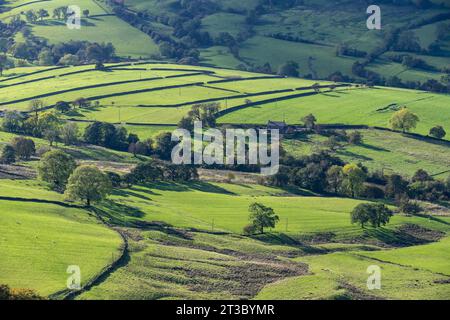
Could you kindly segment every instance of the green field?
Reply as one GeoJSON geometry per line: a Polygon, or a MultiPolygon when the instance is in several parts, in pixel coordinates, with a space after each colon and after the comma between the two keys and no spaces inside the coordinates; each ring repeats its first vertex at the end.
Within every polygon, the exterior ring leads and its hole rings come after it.
{"type": "MultiPolygon", "coordinates": [[[[1,268],[0,282],[9,284],[13,287],[34,289],[42,295],[48,295],[66,289],[66,280],[69,276],[66,272],[69,265],[78,265],[82,272],[82,285],[99,273],[101,269],[112,262],[114,257],[119,256],[119,248],[122,242],[120,237],[114,232],[101,225],[84,210],[65,208],[54,204],[26,203],[0,200],[0,207],[2,212],[0,216],[1,244],[1,251],[0,270],[1,268]]],[[[6,195],[2,191],[1,196],[6,195]]],[[[10,196],[9,192],[5,193],[10,196]]]]}
{"type": "MultiPolygon", "coordinates": [[[[401,135],[401,134],[372,129],[370,130],[358,130],[363,136],[363,144],[359,145],[345,145],[336,151],[336,155],[345,161],[351,163],[358,163],[360,162],[373,171],[380,170],[386,173],[395,172],[411,177],[418,169],[425,169],[431,174],[435,174],[445,179],[450,173],[439,175],[442,172],[448,171],[450,167],[450,148],[448,144],[436,142],[431,140],[425,141],[401,135]]],[[[285,140],[284,145],[285,149],[290,153],[297,156],[306,155],[318,150],[323,150],[327,148],[322,144],[329,139],[325,136],[313,135],[308,135],[293,139],[289,139],[285,140]]]]}
{"type": "MultiPolygon", "coordinates": [[[[1,25],[0,48],[6,59],[1,59],[0,94],[0,277],[0,285],[30,289],[49,299],[67,299],[67,267],[76,265],[81,269],[82,290],[69,298],[81,300],[218,300],[289,300],[450,299],[450,206],[446,184],[432,184],[441,197],[435,201],[419,201],[419,196],[432,198],[428,191],[419,190],[418,184],[408,186],[412,199],[423,210],[418,213],[402,213],[403,194],[377,201],[394,211],[389,223],[378,227],[351,224],[351,213],[358,205],[376,202],[365,198],[327,194],[331,187],[330,177],[316,179],[325,187],[305,189],[303,182],[276,187],[249,167],[199,168],[199,178],[184,182],[171,180],[174,168],[157,161],[165,176],[152,183],[131,183],[133,175],[126,175],[103,200],[86,205],[53,190],[38,175],[38,166],[45,150],[60,150],[72,156],[78,165],[88,164],[124,176],[140,163],[160,157],[154,137],[164,132],[172,132],[195,104],[218,103],[217,128],[266,128],[268,121],[283,121],[291,125],[281,139],[283,149],[294,158],[291,174],[311,181],[321,174],[316,168],[329,168],[324,155],[315,167],[302,158],[324,150],[348,163],[365,165],[371,173],[400,174],[409,180],[420,168],[442,182],[450,175],[450,95],[414,90],[366,85],[370,80],[355,68],[357,61],[384,80],[395,76],[415,88],[431,79],[444,83],[443,73],[450,62],[450,43],[445,36],[438,37],[438,26],[448,21],[449,8],[443,0],[433,0],[434,5],[420,9],[408,2],[401,5],[382,3],[382,31],[366,29],[366,2],[349,0],[309,0],[297,1],[223,0],[193,1],[126,0],[122,8],[112,1],[96,0],[7,0],[0,7],[0,22],[7,23],[18,17],[25,22],[27,10],[47,10],[50,16],[20,25],[1,25]],[[14,164],[1,154],[18,134],[3,132],[3,115],[12,109],[31,115],[30,104],[38,98],[44,107],[36,112],[54,112],[65,123],[77,123],[80,141],[70,146],[31,136],[38,152],[26,161],[17,157],[14,164]],[[111,123],[139,136],[140,140],[153,139],[151,156],[142,156],[88,144],[82,135],[87,126],[96,121],[111,123]],[[50,48],[59,60],[57,44],[73,40],[113,44],[116,51],[112,59],[94,58],[96,46],[82,45],[84,51],[70,52],[88,64],[77,66],[41,66],[47,63],[39,53],[50,48]],[[258,202],[273,209],[280,219],[276,225],[259,233],[246,232],[250,224],[249,205],[258,202]],[[53,16],[53,9],[74,4],[90,12],[82,17],[81,30],[72,30],[53,16]],[[421,119],[410,134],[391,131],[389,119],[404,106],[421,119]],[[333,151],[328,144],[333,127],[334,134],[360,132],[363,140],[359,145],[342,142],[333,151]],[[434,71],[406,67],[395,59],[406,54],[425,61],[434,71]],[[381,267],[381,289],[368,290],[368,266],[381,267]],[[299,77],[277,76],[278,71],[288,60],[298,63],[299,77]],[[24,61],[11,45],[25,43],[35,50],[24,61]],[[410,30],[419,46],[412,51],[399,40],[410,30]],[[441,140],[428,137],[431,128],[440,124],[448,134],[441,140]],[[312,113],[317,119],[315,130],[304,130],[302,118],[312,113]],[[334,72],[341,72],[351,84],[327,81],[334,72]],[[72,108],[64,114],[55,110],[56,102],[72,102],[72,108]],[[75,107],[73,102],[82,97],[92,102],[89,106],[75,107]],[[342,55],[342,44],[351,49],[342,55]],[[438,44],[439,50],[428,47],[438,44]]],[[[104,128],[98,133],[111,144],[117,137],[104,128]]],[[[350,189],[352,174],[346,173],[339,189],[350,189]]],[[[385,189],[385,185],[372,179],[360,184],[385,189]]],[[[134,146],[132,141],[114,144],[121,150],[134,146]]],[[[33,132],[34,126],[27,121],[20,132],[33,132]]]]}
{"type": "Polygon", "coordinates": [[[416,91],[386,88],[367,88],[342,91],[321,94],[316,96],[306,97],[266,104],[261,106],[250,107],[227,115],[220,118],[221,123],[265,123],[269,120],[275,120],[279,121],[285,119],[289,123],[296,124],[301,122],[301,118],[311,113],[318,119],[318,123],[327,124],[364,125],[389,127],[389,121],[394,111],[388,106],[394,104],[407,107],[419,116],[420,120],[414,132],[427,135],[430,128],[436,125],[441,125],[449,131],[450,118],[449,107],[450,100],[449,96],[416,91]]]}

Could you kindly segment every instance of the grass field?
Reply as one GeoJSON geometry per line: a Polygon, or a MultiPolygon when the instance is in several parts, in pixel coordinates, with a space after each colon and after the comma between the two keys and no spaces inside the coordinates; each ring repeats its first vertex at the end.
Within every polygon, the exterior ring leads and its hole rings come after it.
{"type": "MultiPolygon", "coordinates": [[[[388,299],[447,299],[450,291],[449,277],[418,268],[394,264],[371,259],[354,253],[334,253],[332,254],[295,259],[307,263],[310,267],[310,271],[314,274],[309,276],[287,279],[267,286],[258,294],[257,299],[278,299],[282,297],[286,299],[365,299],[373,297],[388,299]],[[369,275],[366,271],[370,265],[378,265],[381,269],[381,290],[368,290],[366,285],[369,275]]],[[[388,252],[393,255],[404,249],[395,249],[388,252]]],[[[448,260],[448,255],[443,255],[444,259],[448,260]]],[[[416,247],[410,249],[416,250],[416,247]]]]}
{"type": "MultiPolygon", "coordinates": [[[[400,173],[410,177],[419,169],[427,170],[431,174],[438,174],[442,172],[450,170],[450,147],[448,144],[430,141],[425,141],[405,136],[401,134],[378,130],[372,129],[368,130],[358,130],[363,136],[363,145],[344,145],[342,149],[337,150],[336,155],[345,161],[351,163],[358,163],[360,162],[373,171],[379,170],[383,170],[387,173],[392,172],[400,173]]],[[[326,149],[323,144],[328,138],[324,136],[314,135],[300,137],[297,139],[288,139],[284,141],[284,148],[290,153],[297,156],[306,155],[319,150],[326,149]]],[[[438,177],[446,178],[450,173],[438,175],[438,177]]]]}
{"type": "Polygon", "coordinates": [[[389,120],[394,112],[390,105],[395,103],[398,107],[405,106],[418,115],[420,120],[414,132],[428,134],[430,128],[436,125],[441,125],[449,131],[450,117],[449,108],[450,96],[414,91],[385,88],[372,88],[341,91],[332,93],[325,93],[315,96],[305,97],[262,105],[248,108],[231,113],[220,118],[219,121],[223,123],[265,123],[269,120],[284,120],[294,124],[301,123],[301,118],[308,114],[313,113],[321,124],[346,124],[365,125],[385,127],[389,127],[389,120]]]}
{"type": "MultiPolygon", "coordinates": [[[[0,282],[9,284],[13,287],[34,289],[43,295],[51,294],[66,288],[66,279],[70,276],[65,272],[69,265],[80,265],[83,284],[99,273],[101,269],[112,262],[114,256],[119,256],[120,237],[114,232],[101,225],[84,210],[66,208],[51,204],[27,203],[0,200],[0,206],[2,213],[0,217],[1,242],[0,282]]],[[[33,189],[27,189],[29,193],[33,189]]]]}

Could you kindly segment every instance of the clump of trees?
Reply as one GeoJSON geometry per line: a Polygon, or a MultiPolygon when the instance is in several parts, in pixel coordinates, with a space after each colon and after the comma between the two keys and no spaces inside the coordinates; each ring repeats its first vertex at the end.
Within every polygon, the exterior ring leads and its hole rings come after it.
{"type": "Polygon", "coordinates": [[[383,204],[379,203],[365,203],[357,205],[351,213],[351,220],[352,224],[359,224],[363,229],[368,224],[375,228],[378,228],[387,224],[394,213],[388,207],[383,204]]]}
{"type": "Polygon", "coordinates": [[[188,130],[192,132],[194,128],[194,122],[201,121],[203,127],[216,127],[216,114],[220,109],[220,103],[206,103],[204,104],[199,104],[193,105],[191,109],[186,116],[183,117],[178,124],[178,127],[184,129],[188,130]]]}
{"type": "Polygon", "coordinates": [[[198,179],[198,173],[195,166],[187,165],[178,165],[168,164],[164,162],[155,160],[152,160],[140,163],[128,174],[123,177],[123,181],[128,185],[135,184],[142,184],[151,183],[159,181],[169,181],[186,182],[198,179]]]}
{"type": "Polygon", "coordinates": [[[274,228],[279,221],[279,217],[272,208],[266,206],[260,203],[254,202],[249,207],[249,216],[250,224],[244,227],[244,233],[250,235],[255,233],[259,233],[264,234],[264,228],[274,228]]]}

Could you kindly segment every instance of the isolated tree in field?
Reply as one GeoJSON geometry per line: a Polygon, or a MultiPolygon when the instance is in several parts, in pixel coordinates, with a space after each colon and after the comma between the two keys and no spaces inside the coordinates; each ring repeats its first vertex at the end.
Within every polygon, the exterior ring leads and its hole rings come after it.
{"type": "Polygon", "coordinates": [[[28,160],[35,154],[36,150],[35,145],[33,140],[22,137],[15,137],[11,142],[16,154],[19,158],[24,160],[28,160]]]}
{"type": "Polygon", "coordinates": [[[55,109],[60,112],[63,113],[65,113],[71,110],[71,107],[69,103],[65,101],[58,101],[55,105],[55,109]]]}
{"type": "Polygon", "coordinates": [[[419,117],[415,114],[410,111],[405,107],[395,113],[394,114],[390,120],[390,124],[393,130],[401,130],[403,133],[411,131],[412,129],[416,128],[417,124],[419,121],[419,117]]]}
{"type": "Polygon", "coordinates": [[[111,182],[106,174],[102,173],[96,166],[81,166],[75,169],[75,170],[69,178],[65,195],[71,199],[85,201],[86,205],[90,206],[92,202],[100,201],[106,198],[111,191],[112,187],[111,182]]]}
{"type": "Polygon", "coordinates": [[[317,121],[316,117],[312,114],[309,114],[301,119],[301,120],[304,124],[305,127],[310,130],[314,129],[317,121]]]}
{"type": "Polygon", "coordinates": [[[89,18],[90,12],[88,9],[86,9],[84,10],[83,11],[83,16],[87,18],[88,16],[89,18]]]}
{"type": "Polygon", "coordinates": [[[69,155],[59,150],[54,150],[52,151],[46,152],[40,161],[38,168],[39,175],[40,179],[49,183],[53,189],[59,191],[63,191],[67,183],[68,179],[75,169],[77,165],[74,159],[69,155]]]}
{"type": "Polygon", "coordinates": [[[279,216],[275,214],[274,210],[272,208],[264,206],[263,204],[258,203],[254,203],[249,206],[249,213],[250,211],[249,218],[251,223],[261,234],[264,233],[264,228],[274,228],[276,224],[279,220],[279,216]]]}
{"type": "Polygon", "coordinates": [[[364,183],[366,179],[366,173],[364,172],[362,168],[355,164],[348,164],[344,166],[343,171],[345,179],[345,183],[350,192],[351,196],[354,197],[359,193],[362,191],[364,183]]]}
{"type": "Polygon", "coordinates": [[[90,105],[90,101],[82,97],[80,97],[73,101],[72,103],[75,107],[84,108],[88,108],[90,105]]]}
{"type": "Polygon", "coordinates": [[[282,65],[281,65],[278,71],[278,75],[289,77],[299,77],[299,73],[298,68],[299,70],[299,66],[296,62],[292,61],[289,61],[282,65]]]}
{"type": "Polygon", "coordinates": [[[379,203],[376,204],[372,203],[364,203],[357,205],[351,213],[351,220],[352,224],[358,223],[363,229],[369,222],[373,228],[377,228],[386,225],[390,220],[393,214],[391,210],[383,204],[379,203]]]}
{"type": "Polygon", "coordinates": [[[443,127],[438,125],[430,129],[430,133],[429,131],[430,136],[440,139],[444,138],[446,136],[446,132],[443,127]]]}
{"type": "Polygon", "coordinates": [[[9,145],[8,145],[3,148],[2,153],[0,159],[0,163],[6,164],[10,164],[15,162],[16,158],[15,153],[15,151],[13,147],[9,145]]]}

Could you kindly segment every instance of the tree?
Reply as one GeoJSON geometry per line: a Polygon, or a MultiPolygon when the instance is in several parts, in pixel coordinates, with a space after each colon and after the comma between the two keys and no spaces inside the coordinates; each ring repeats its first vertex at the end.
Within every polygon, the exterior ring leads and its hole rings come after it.
{"type": "Polygon", "coordinates": [[[350,192],[352,197],[356,197],[355,196],[362,191],[364,183],[366,179],[366,174],[362,168],[355,164],[348,164],[344,166],[343,171],[345,179],[346,180],[344,180],[350,192]]]}
{"type": "Polygon", "coordinates": [[[38,115],[38,111],[42,108],[44,104],[42,100],[36,99],[34,99],[30,101],[29,105],[29,109],[30,111],[35,113],[36,117],[38,115]]]}
{"type": "Polygon", "coordinates": [[[111,191],[112,187],[111,182],[107,176],[94,166],[84,165],[84,166],[77,167],[68,180],[67,188],[65,193],[68,198],[85,201],[88,208],[92,202],[100,201],[106,198],[111,191]]]}
{"type": "Polygon", "coordinates": [[[299,66],[296,62],[292,61],[289,61],[282,65],[281,65],[278,71],[278,75],[289,77],[299,77],[299,73],[298,68],[299,70],[299,66]]]}
{"type": "Polygon", "coordinates": [[[363,136],[360,132],[356,131],[352,132],[348,135],[348,142],[351,144],[355,145],[359,145],[363,143],[363,136]]]}
{"type": "Polygon", "coordinates": [[[75,107],[84,108],[88,108],[90,105],[91,104],[90,101],[85,98],[81,97],[73,101],[72,103],[75,107]]]}
{"type": "Polygon", "coordinates": [[[58,141],[60,138],[60,132],[59,128],[55,127],[49,127],[51,128],[47,128],[43,133],[43,137],[49,142],[50,146],[53,146],[53,143],[58,141]]]}
{"type": "Polygon", "coordinates": [[[84,10],[83,11],[83,16],[87,18],[88,16],[89,18],[90,12],[88,9],[86,9],[84,10]]]}
{"type": "Polygon", "coordinates": [[[165,160],[170,160],[172,155],[172,151],[173,149],[177,144],[177,142],[172,141],[172,137],[171,133],[167,132],[165,132],[158,135],[155,140],[155,147],[154,152],[160,159],[165,160]]]}
{"type": "Polygon", "coordinates": [[[22,137],[16,137],[12,140],[11,144],[13,147],[17,156],[21,159],[25,160],[29,160],[30,159],[32,155],[34,155],[36,151],[34,142],[33,140],[22,137]]]}
{"type": "Polygon", "coordinates": [[[301,119],[301,120],[304,124],[306,128],[310,130],[314,129],[317,121],[316,117],[312,114],[309,114],[301,119]]]}
{"type": "Polygon", "coordinates": [[[413,183],[418,182],[422,182],[431,181],[435,180],[428,174],[428,172],[422,169],[418,169],[420,170],[417,170],[411,180],[413,183]]]}
{"type": "Polygon", "coordinates": [[[18,133],[22,131],[23,129],[24,118],[20,112],[18,111],[13,110],[11,111],[7,111],[5,112],[3,120],[2,125],[3,130],[7,132],[18,133]]]}
{"type": "Polygon", "coordinates": [[[67,183],[68,179],[75,169],[77,165],[74,159],[69,155],[59,150],[54,150],[45,153],[40,161],[38,168],[39,175],[40,179],[47,182],[51,184],[52,189],[59,191],[63,191],[67,183]]]}
{"type": "Polygon", "coordinates": [[[387,178],[386,191],[386,196],[392,198],[396,198],[406,193],[408,185],[408,181],[404,180],[403,177],[397,174],[393,174],[395,175],[391,175],[387,178]]]}
{"type": "Polygon", "coordinates": [[[335,194],[338,194],[339,188],[340,188],[342,184],[344,179],[344,175],[342,167],[335,165],[334,165],[328,169],[327,174],[327,180],[328,184],[332,190],[335,194]]]}
{"type": "Polygon", "coordinates": [[[41,20],[41,22],[44,18],[49,17],[49,15],[48,11],[44,9],[40,9],[37,14],[41,20]]]}
{"type": "Polygon", "coordinates": [[[440,139],[444,138],[446,136],[446,132],[442,126],[438,125],[430,129],[430,133],[429,131],[430,136],[440,139]]]}
{"type": "Polygon", "coordinates": [[[274,228],[276,224],[279,220],[279,216],[275,214],[274,210],[272,208],[264,206],[263,204],[257,203],[255,202],[249,206],[249,218],[252,224],[261,234],[264,233],[264,228],[274,228]]]}
{"type": "Polygon", "coordinates": [[[405,107],[403,107],[403,108],[395,113],[390,120],[390,124],[393,130],[401,130],[403,133],[408,132],[412,129],[416,128],[417,124],[419,121],[419,117],[415,114],[411,112],[405,107]]]}
{"type": "Polygon", "coordinates": [[[71,107],[69,103],[65,101],[58,101],[55,105],[55,109],[60,112],[63,113],[65,113],[71,110],[71,107]]]}
{"type": "Polygon", "coordinates": [[[379,203],[363,203],[355,207],[351,213],[351,220],[352,224],[358,223],[363,229],[367,223],[371,223],[372,227],[377,228],[387,224],[390,220],[393,213],[390,209],[383,204],[379,203]]]}
{"type": "Polygon", "coordinates": [[[13,147],[9,145],[8,145],[3,148],[2,153],[0,159],[0,163],[6,164],[10,164],[15,162],[15,151],[13,147]]]}
{"type": "Polygon", "coordinates": [[[60,131],[60,135],[62,140],[65,145],[73,145],[77,144],[78,140],[79,132],[79,128],[77,124],[72,122],[69,122],[62,126],[60,131]]]}

